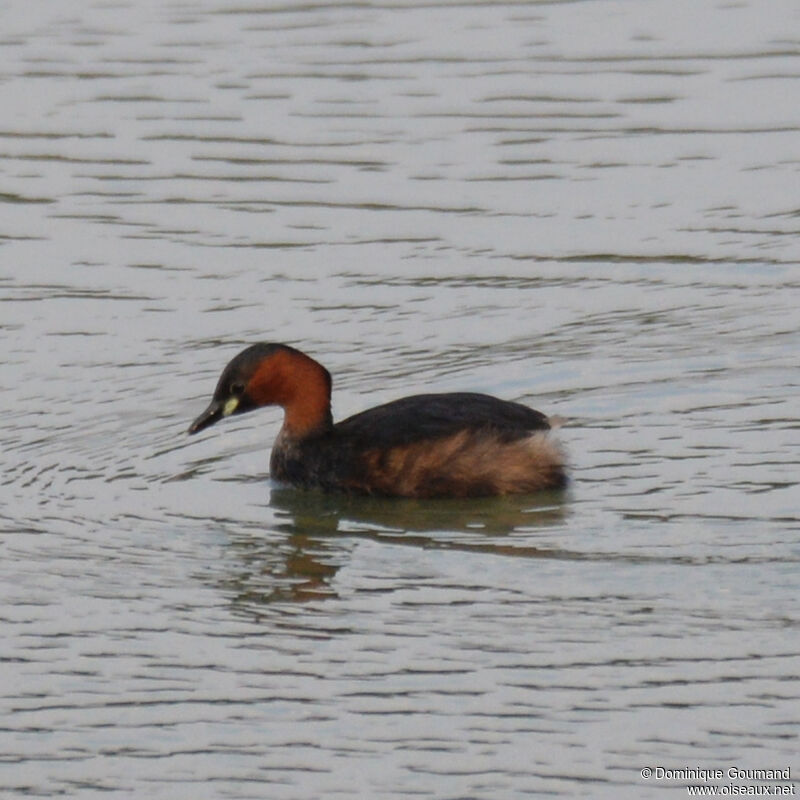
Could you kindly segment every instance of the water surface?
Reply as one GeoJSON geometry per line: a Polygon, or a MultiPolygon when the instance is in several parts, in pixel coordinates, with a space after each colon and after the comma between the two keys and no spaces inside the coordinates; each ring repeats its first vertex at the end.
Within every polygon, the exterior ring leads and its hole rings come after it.
{"type": "Polygon", "coordinates": [[[6,5],[0,54],[0,327],[4,348],[0,531],[3,659],[0,784],[5,796],[309,798],[657,797],[683,794],[683,782],[641,778],[643,767],[797,768],[800,717],[798,620],[800,259],[798,221],[800,13],[792,2],[691,2],[415,3],[91,3],[6,5]],[[458,502],[377,501],[318,496],[273,485],[267,477],[268,449],[281,417],[271,409],[229,421],[196,438],[185,435],[227,360],[248,342],[289,341],[319,358],[334,374],[337,418],[410,392],[487,391],[569,419],[559,435],[570,455],[573,483],[568,494],[458,502]]]}

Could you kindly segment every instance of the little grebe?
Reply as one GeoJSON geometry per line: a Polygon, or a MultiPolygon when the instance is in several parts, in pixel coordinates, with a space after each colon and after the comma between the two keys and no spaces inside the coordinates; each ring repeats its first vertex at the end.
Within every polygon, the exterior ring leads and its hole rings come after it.
{"type": "Polygon", "coordinates": [[[301,487],[373,495],[413,497],[464,497],[521,493],[565,487],[567,481],[562,450],[547,436],[551,426],[546,416],[523,405],[476,393],[427,394],[408,397],[367,410],[334,425],[330,405],[332,380],[328,371],[307,355],[287,345],[264,343],[248,347],[225,366],[209,406],[190,426],[191,435],[226,417],[271,404],[284,408],[284,422],[272,450],[270,469],[273,478],[301,487]]]}

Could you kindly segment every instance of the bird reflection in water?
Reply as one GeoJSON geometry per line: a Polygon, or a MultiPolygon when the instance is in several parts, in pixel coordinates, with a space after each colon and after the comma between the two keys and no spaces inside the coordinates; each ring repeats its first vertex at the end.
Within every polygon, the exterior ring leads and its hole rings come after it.
{"type": "Polygon", "coordinates": [[[270,605],[282,603],[303,603],[337,596],[334,578],[340,567],[348,562],[353,544],[361,540],[425,549],[438,549],[529,558],[564,557],[564,552],[530,544],[531,537],[510,539],[513,533],[530,533],[538,528],[546,529],[563,523],[568,512],[563,492],[542,493],[528,497],[502,497],[467,500],[392,500],[334,495],[286,487],[272,489],[269,504],[275,515],[268,535],[251,529],[237,533],[230,542],[239,568],[223,582],[239,611],[250,617],[266,613],[270,605]]]}

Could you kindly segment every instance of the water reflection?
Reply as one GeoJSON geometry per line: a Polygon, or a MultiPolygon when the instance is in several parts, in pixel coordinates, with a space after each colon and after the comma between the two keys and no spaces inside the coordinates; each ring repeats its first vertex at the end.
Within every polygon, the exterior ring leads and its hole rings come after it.
{"type": "Polygon", "coordinates": [[[400,535],[404,538],[412,531],[430,536],[433,542],[436,534],[450,534],[482,532],[486,534],[506,534],[516,529],[556,524],[564,521],[567,511],[567,496],[562,492],[547,492],[530,496],[453,499],[393,499],[389,502],[384,498],[362,497],[306,491],[285,487],[272,489],[269,503],[282,515],[284,529],[312,534],[353,533],[372,530],[378,535],[400,535]]]}
{"type": "Polygon", "coordinates": [[[230,553],[234,556],[234,570],[221,581],[236,610],[259,614],[258,606],[278,602],[302,602],[337,596],[334,579],[339,568],[345,563],[355,542],[363,540],[410,547],[533,558],[564,558],[564,552],[530,545],[528,536],[521,542],[510,542],[506,537],[516,531],[525,533],[564,524],[569,514],[566,494],[555,492],[526,497],[503,497],[461,500],[435,500],[360,498],[280,487],[271,490],[270,505],[276,515],[268,530],[231,533],[230,553]],[[275,537],[276,531],[284,535],[279,539],[275,537]]]}

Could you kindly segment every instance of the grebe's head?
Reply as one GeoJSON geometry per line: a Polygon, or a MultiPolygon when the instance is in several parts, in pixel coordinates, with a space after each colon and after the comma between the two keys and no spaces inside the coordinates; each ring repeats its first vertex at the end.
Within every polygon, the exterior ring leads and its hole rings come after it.
{"type": "Polygon", "coordinates": [[[224,417],[242,413],[267,405],[280,405],[287,409],[298,404],[305,405],[316,396],[330,407],[330,376],[326,370],[302,352],[283,344],[259,343],[248,347],[231,360],[221,374],[209,406],[189,427],[188,434],[194,434],[212,425],[224,417]],[[313,381],[312,377],[322,377],[313,381]]]}

